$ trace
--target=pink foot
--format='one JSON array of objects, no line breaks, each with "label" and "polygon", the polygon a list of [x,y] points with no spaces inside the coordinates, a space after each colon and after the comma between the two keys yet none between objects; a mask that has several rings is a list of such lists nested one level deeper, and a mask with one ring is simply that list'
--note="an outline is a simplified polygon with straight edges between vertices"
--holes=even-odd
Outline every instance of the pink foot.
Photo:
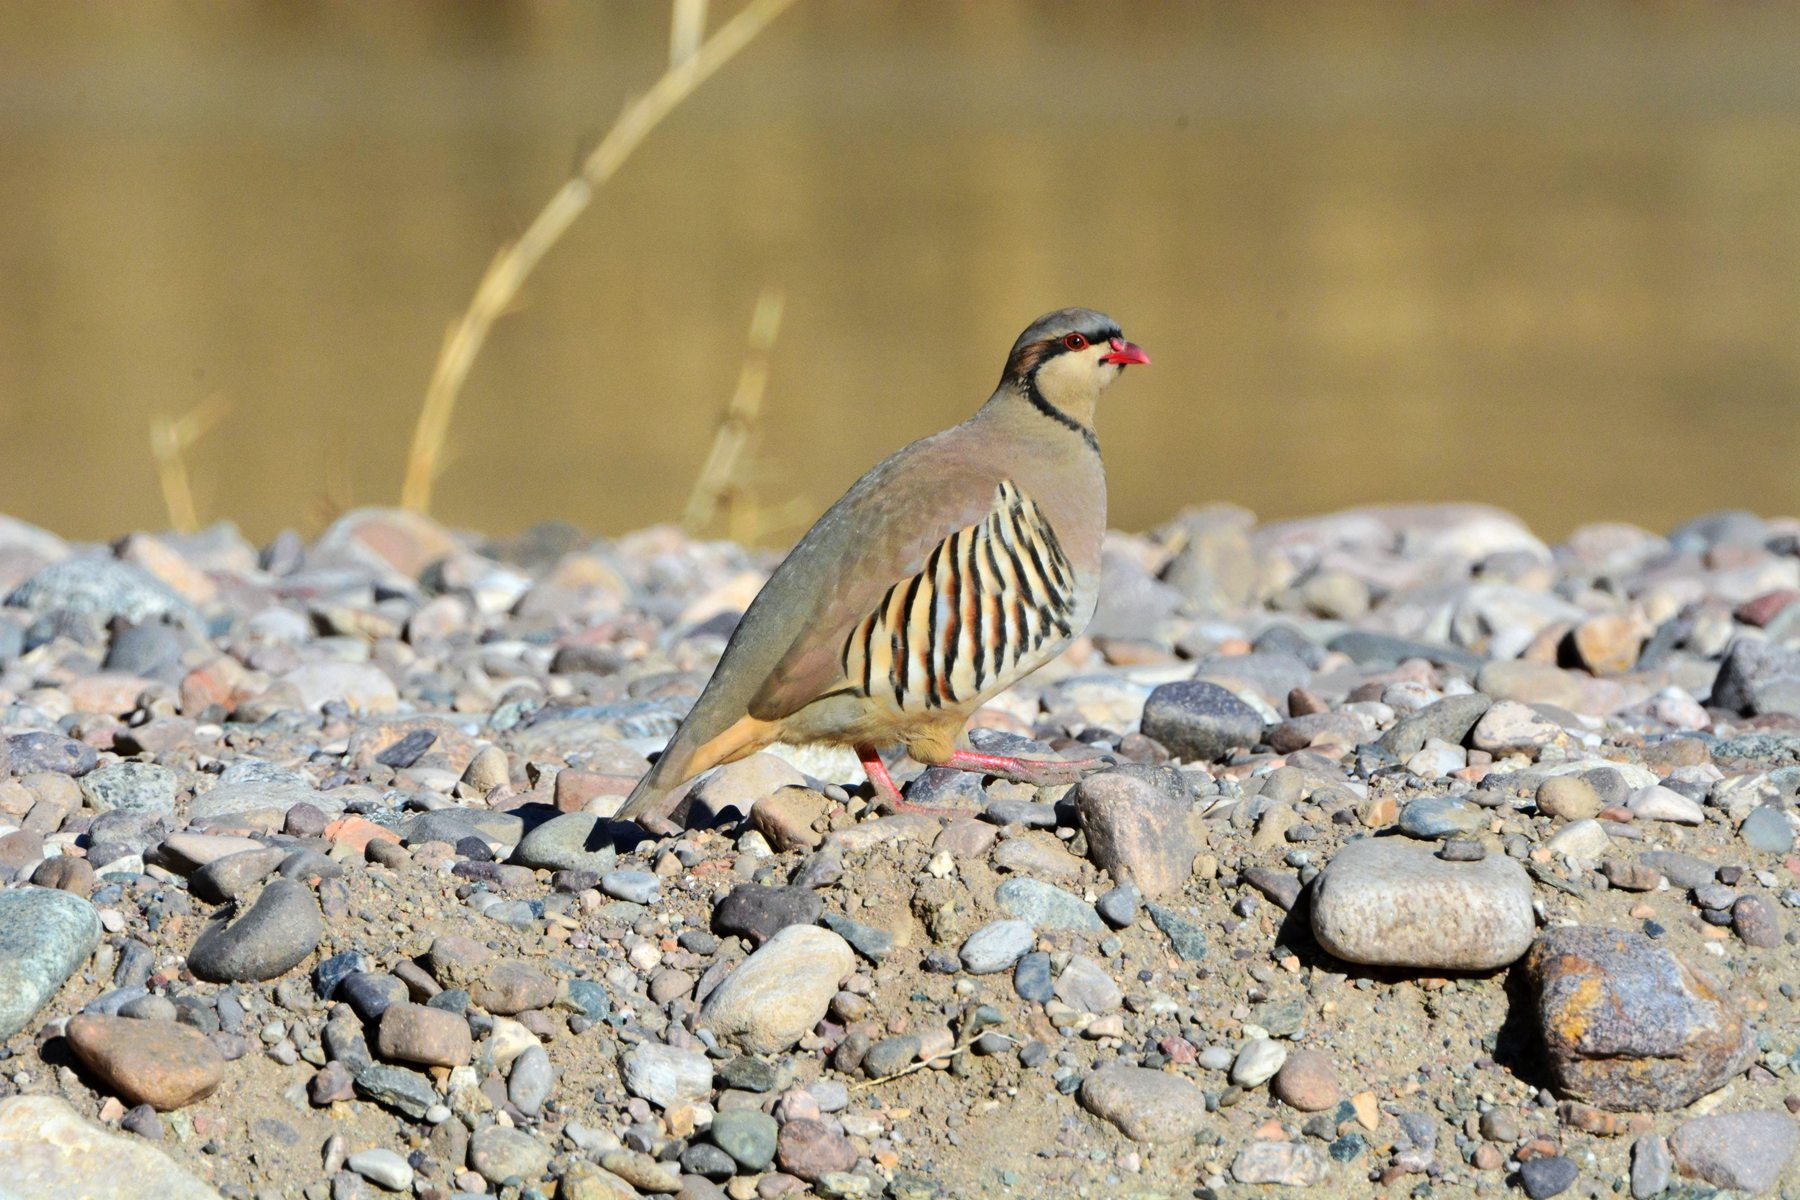
[{"label": "pink foot", "polygon": [[916,813],[940,817],[951,817],[962,815],[958,810],[920,805],[904,799],[879,755],[873,747],[863,746],[857,748],[858,757],[875,792],[877,804],[894,813]]}]

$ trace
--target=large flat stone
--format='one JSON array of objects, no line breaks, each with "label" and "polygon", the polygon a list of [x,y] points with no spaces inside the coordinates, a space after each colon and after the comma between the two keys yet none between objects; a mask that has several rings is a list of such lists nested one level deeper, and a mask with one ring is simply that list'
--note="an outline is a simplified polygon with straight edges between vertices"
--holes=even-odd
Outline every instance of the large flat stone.
[{"label": "large flat stone", "polygon": [[1367,838],[1344,846],[1314,883],[1312,921],[1315,938],[1334,956],[1355,963],[1437,969],[1486,970],[1504,966],[1524,955],[1536,930],[1529,877],[1517,862],[1493,853],[1478,862],[1453,862],[1438,858],[1431,848],[1398,839]]}]

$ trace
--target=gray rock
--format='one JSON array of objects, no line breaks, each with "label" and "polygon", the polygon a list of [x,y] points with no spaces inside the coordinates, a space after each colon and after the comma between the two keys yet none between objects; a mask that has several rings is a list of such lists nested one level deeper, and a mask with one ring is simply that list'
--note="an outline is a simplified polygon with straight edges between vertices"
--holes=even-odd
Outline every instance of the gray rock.
[{"label": "gray rock", "polygon": [[1420,968],[1487,970],[1506,965],[1524,955],[1536,930],[1530,877],[1516,861],[1498,854],[1476,862],[1451,862],[1434,855],[1428,848],[1396,839],[1366,838],[1343,847],[1313,884],[1312,926],[1316,938],[1327,951],[1350,962]]},{"label": "gray rock", "polygon": [[102,931],[96,909],[86,899],[58,889],[30,888],[0,892],[0,1043],[22,1031],[96,948]]},{"label": "gray rock", "polygon": [[1100,932],[1105,928],[1093,906],[1072,893],[1036,879],[1016,876],[1001,883],[995,893],[995,902],[1004,912],[1037,928]]},{"label": "gray rock", "polygon": [[402,844],[409,847],[432,841],[441,841],[454,845],[464,837],[473,836],[508,847],[517,846],[524,833],[524,820],[514,813],[465,808],[444,808],[420,813],[401,828]]},{"label": "gray rock", "polygon": [[1378,744],[1404,761],[1423,749],[1428,740],[1436,738],[1452,745],[1460,745],[1491,705],[1491,698],[1476,693],[1444,697],[1398,722],[1380,738]]},{"label": "gray rock", "polygon": [[1546,1200],[1565,1191],[1574,1184],[1579,1175],[1579,1169],[1574,1161],[1561,1155],[1548,1155],[1529,1159],[1520,1164],[1519,1171],[1521,1186],[1531,1200]]},{"label": "gray rock", "polygon": [[555,1074],[546,1051],[541,1045],[530,1045],[513,1062],[507,1076],[507,1095],[510,1102],[527,1116],[536,1116],[551,1094],[555,1083]]},{"label": "gray rock", "polygon": [[973,974],[990,974],[1012,967],[1021,957],[1030,951],[1035,943],[1035,931],[1028,921],[1015,919],[992,922],[976,930],[962,945],[959,956],[964,969]]},{"label": "gray rock", "polygon": [[249,910],[234,920],[217,919],[200,935],[188,957],[188,965],[197,977],[215,982],[269,980],[282,975],[305,959],[323,938],[324,928],[320,910],[309,889],[303,884],[279,878],[268,885]]},{"label": "gray rock", "polygon": [[1230,1074],[1230,1081],[1239,1087],[1252,1088],[1259,1086],[1275,1076],[1287,1058],[1287,1047],[1282,1043],[1269,1038],[1254,1038],[1244,1044],[1234,1059]]},{"label": "gray rock", "polygon": [[676,1048],[656,1043],[644,1042],[634,1047],[624,1055],[622,1062],[626,1087],[631,1093],[665,1109],[682,1102],[706,1098],[711,1094],[713,1083],[713,1066],[704,1053]]},{"label": "gray rock", "polygon": [[1050,956],[1047,952],[1033,951],[1022,955],[1015,964],[1013,981],[1015,990],[1022,999],[1037,1003],[1045,1003],[1054,996]]},{"label": "gray rock", "polygon": [[1682,1108],[1745,1070],[1755,1054],[1755,1038],[1741,1011],[1713,978],[1690,968],[1659,944],[1638,933],[1596,926],[1559,926],[1543,932],[1524,962],[1525,976],[1536,995],[1535,1018],[1559,1094],[1618,1112]]},{"label": "gray rock", "polygon": [[1752,810],[1739,827],[1739,834],[1752,849],[1763,853],[1786,854],[1793,850],[1795,843],[1794,830],[1783,810],[1772,805],[1761,805]]},{"label": "gray rock", "polygon": [[1115,1125],[1128,1137],[1141,1142],[1178,1142],[1192,1138],[1209,1120],[1204,1093],[1195,1084],[1180,1076],[1146,1068],[1112,1063],[1089,1074],[1082,1082],[1079,1099],[1092,1114]]},{"label": "gray rock", "polygon": [[882,1039],[874,1043],[865,1054],[861,1065],[864,1073],[870,1078],[883,1078],[894,1074],[913,1062],[918,1056],[922,1043],[917,1034],[906,1034]]},{"label": "gray rock", "polygon": [[894,945],[894,936],[885,930],[856,921],[838,914],[826,913],[821,917],[821,924],[843,937],[857,952],[872,963],[879,964],[892,952]]},{"label": "gray rock", "polygon": [[135,566],[109,558],[79,557],[50,564],[15,588],[6,601],[8,606],[25,608],[37,614],[61,610],[95,616],[103,623],[117,616],[137,625],[167,618],[193,629],[204,629],[204,621],[197,609],[154,576]]},{"label": "gray rock", "polygon": [[1086,777],[1074,790],[1074,806],[1088,841],[1088,858],[1120,883],[1133,882],[1143,895],[1155,898],[1180,889],[1188,880],[1199,847],[1189,822],[1193,812],[1193,793],[1183,773],[1172,768],[1133,765],[1114,768]]},{"label": "gray rock", "polygon": [[793,925],[810,925],[817,922],[823,910],[823,901],[813,889],[797,886],[765,886],[758,884],[739,884],[718,901],[714,909],[711,926],[715,933],[742,935],[755,945],[761,945],[783,928]]},{"label": "gray rock", "polygon": [[700,1017],[720,1037],[733,1040],[749,1053],[770,1054],[784,1052],[814,1027],[825,1014],[840,982],[854,970],[853,950],[838,934],[817,927],[796,925],[783,929],[746,959],[706,998]]},{"label": "gray rock", "polygon": [[49,772],[73,776],[81,776],[92,770],[97,762],[97,751],[86,743],[54,733],[33,731],[12,735],[6,739],[4,755],[0,757],[12,774],[21,776],[39,772]]},{"label": "gray rock", "polygon": [[1204,932],[1199,926],[1166,906],[1152,903],[1146,906],[1153,922],[1169,939],[1179,958],[1185,961],[1197,961],[1207,957],[1208,947]]},{"label": "gray rock", "polygon": [[288,853],[282,846],[240,851],[208,862],[190,877],[189,886],[193,894],[208,903],[221,904],[235,900],[248,892],[282,865]]},{"label": "gray rock", "polygon": [[1142,895],[1133,884],[1123,884],[1108,891],[1100,896],[1095,905],[1096,911],[1106,923],[1115,929],[1125,929],[1135,920],[1142,902]]},{"label": "gray rock", "polygon": [[1710,703],[1715,707],[1752,715],[1775,712],[1800,713],[1800,652],[1762,640],[1739,638],[1728,648],[1715,681]]},{"label": "gray rock", "polygon": [[1118,1008],[1123,1003],[1123,993],[1115,981],[1099,963],[1085,955],[1072,955],[1064,970],[1057,977],[1054,989],[1055,996],[1078,1011],[1096,1014],[1105,1014]]},{"label": "gray rock", "polygon": [[6,1164],[0,1194],[6,1200],[143,1200],[220,1200],[219,1194],[142,1137],[121,1135],[88,1123],[63,1099],[46,1095],[19,1095],[0,1101],[0,1162]]},{"label": "gray rock", "polygon": [[1342,653],[1361,665],[1392,666],[1411,658],[1423,659],[1439,665],[1457,668],[1471,675],[1478,671],[1486,660],[1468,651],[1442,644],[1402,638],[1370,630],[1350,630],[1335,637],[1328,644],[1329,649]]},{"label": "gray rock", "polygon": [[470,1138],[468,1154],[469,1165],[491,1184],[500,1185],[509,1180],[533,1184],[540,1180],[548,1169],[551,1153],[548,1146],[524,1131],[496,1124],[478,1129]]},{"label": "gray rock", "polygon": [[1790,1116],[1779,1111],[1765,1110],[1709,1115],[1685,1122],[1674,1130],[1669,1141],[1674,1160],[1684,1174],[1694,1176],[1713,1186],[1756,1195],[1772,1190],[1795,1150],[1800,1134]]},{"label": "gray rock", "polygon": [[273,810],[284,814],[297,804],[309,803],[322,810],[341,811],[342,803],[316,791],[304,774],[253,758],[239,760],[228,766],[211,789],[195,796],[189,810],[189,820],[197,821],[261,810]]},{"label": "gray rock", "polygon": [[377,1103],[415,1119],[421,1119],[432,1105],[438,1102],[438,1096],[427,1076],[404,1068],[385,1065],[372,1065],[357,1071],[354,1080],[356,1091]]},{"label": "gray rock", "polygon": [[153,763],[126,760],[109,763],[81,776],[81,789],[88,805],[99,812],[118,811],[157,814],[173,814],[179,784],[176,775],[169,769]]},{"label": "gray rock", "polygon": [[1486,811],[1456,797],[1422,796],[1408,802],[1400,814],[1399,825],[1401,832],[1415,839],[1436,840],[1478,832],[1486,827],[1490,819]]},{"label": "gray rock", "polygon": [[610,831],[617,825],[593,813],[575,812],[554,817],[525,833],[512,852],[511,861],[521,865],[543,869],[587,869],[603,876],[611,870],[616,859],[617,849]]},{"label": "gray rock", "polygon": [[1630,1175],[1630,1188],[1634,1200],[1647,1200],[1658,1195],[1668,1187],[1672,1175],[1673,1161],[1666,1139],[1658,1135],[1650,1135],[1639,1138],[1633,1145]]},{"label": "gray rock", "polygon": [[651,872],[639,870],[614,870],[602,876],[599,881],[599,888],[606,895],[615,899],[646,905],[654,904],[660,900],[660,878]]},{"label": "gray rock", "polygon": [[1154,690],[1146,701],[1141,723],[1142,732],[1168,749],[1174,755],[1188,762],[1208,762],[1220,760],[1236,749],[1253,747],[1262,737],[1263,720],[1256,710],[1225,688],[1215,683],[1192,680],[1162,685]]},{"label": "gray rock", "polygon": [[1684,853],[1668,851],[1650,851],[1638,855],[1638,861],[1655,868],[1677,888],[1692,889],[1712,882],[1717,869],[1712,863]]},{"label": "gray rock", "polygon": [[708,1133],[713,1142],[727,1153],[744,1171],[752,1173],[764,1171],[774,1161],[777,1145],[778,1126],[774,1118],[756,1109],[731,1109],[718,1112]]}]

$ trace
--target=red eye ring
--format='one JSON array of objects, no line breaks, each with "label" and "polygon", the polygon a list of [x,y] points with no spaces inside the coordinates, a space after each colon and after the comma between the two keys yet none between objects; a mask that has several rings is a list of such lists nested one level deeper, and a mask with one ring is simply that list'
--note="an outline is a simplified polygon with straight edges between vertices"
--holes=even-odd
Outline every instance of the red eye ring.
[{"label": "red eye ring", "polygon": [[1079,351],[1087,348],[1089,343],[1080,333],[1071,333],[1063,339],[1064,346],[1071,351]]}]

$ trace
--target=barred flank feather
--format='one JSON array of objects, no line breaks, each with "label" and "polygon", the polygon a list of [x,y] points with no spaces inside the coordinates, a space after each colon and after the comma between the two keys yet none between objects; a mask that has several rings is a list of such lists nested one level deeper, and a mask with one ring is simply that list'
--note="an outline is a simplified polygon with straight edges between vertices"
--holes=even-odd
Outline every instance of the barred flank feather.
[{"label": "barred flank feather", "polygon": [[1075,604],[1075,573],[1049,522],[1035,503],[1008,479],[997,488],[993,507],[983,521],[955,532],[931,552],[922,572],[892,587],[878,607],[848,633],[840,658],[845,680],[860,695],[890,697],[902,711],[940,708],[970,701],[1011,678],[1027,661],[1073,637],[1072,615]]}]

